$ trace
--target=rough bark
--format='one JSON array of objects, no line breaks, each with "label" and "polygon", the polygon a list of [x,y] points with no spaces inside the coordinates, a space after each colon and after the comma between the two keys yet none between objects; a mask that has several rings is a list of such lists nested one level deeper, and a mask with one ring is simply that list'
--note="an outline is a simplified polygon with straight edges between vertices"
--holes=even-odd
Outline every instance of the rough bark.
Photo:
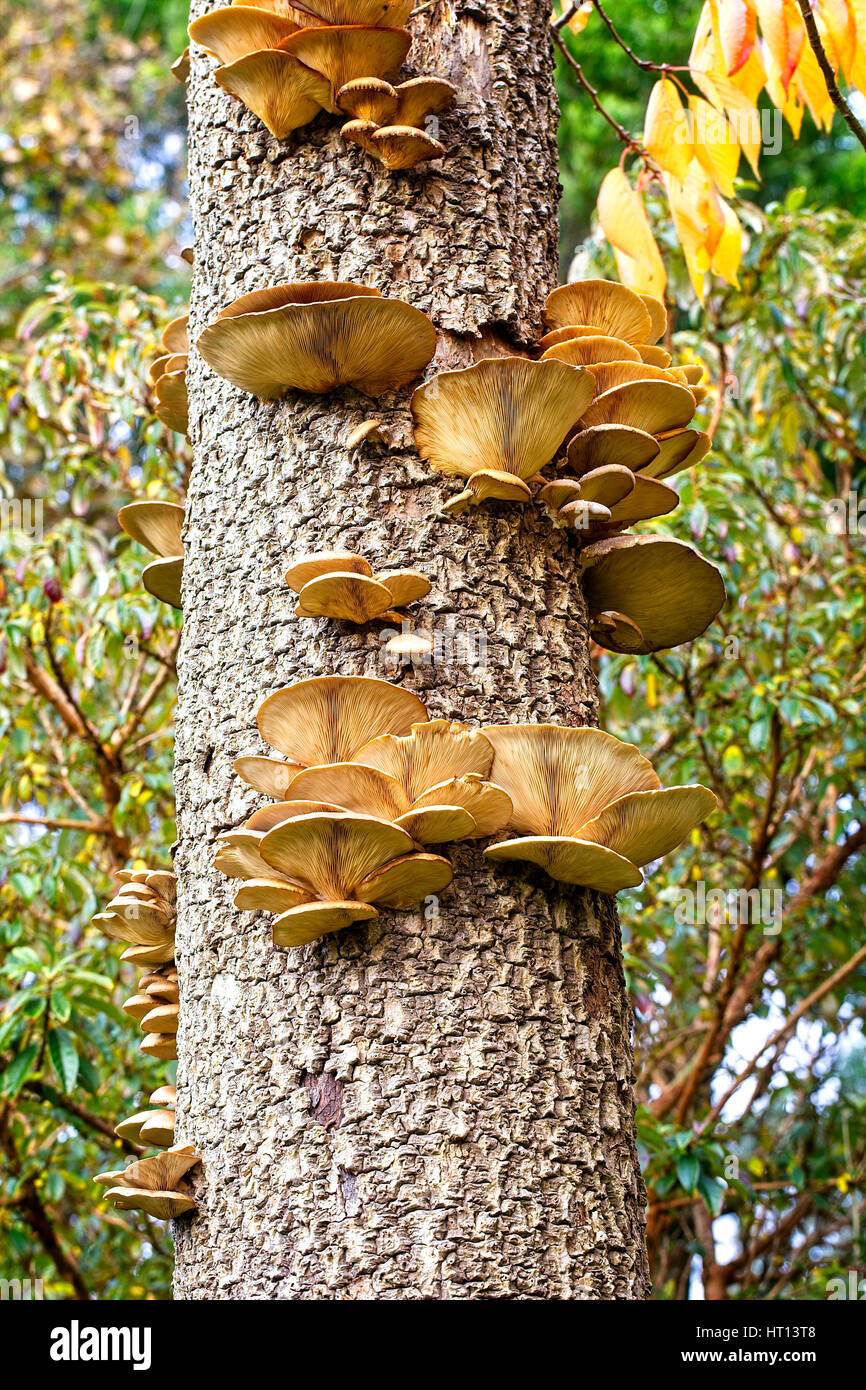
[{"label": "rough bark", "polygon": [[[456,883],[425,912],[394,913],[296,951],[274,949],[267,918],[234,911],[231,886],[211,869],[215,837],[260,804],[230,770],[239,752],[260,750],[254,714],[267,694],[302,677],[328,673],[379,675],[418,690],[434,717],[595,723],[595,686],[572,547],[534,508],[483,510],[457,520],[433,515],[453,484],[431,474],[412,451],[407,392],[372,403],[352,392],[263,404],[214,377],[193,352],[189,377],[195,458],[189,493],[177,739],[180,905],[179,1133],[203,1152],[196,1218],[176,1224],[178,1298],[318,1299],[641,1298],[648,1292],[642,1228],[644,1196],[634,1145],[630,1026],[613,901],[587,892],[561,890],[540,872],[486,868],[479,847],[450,848]],[[441,73],[460,87],[459,108],[441,122],[449,156],[438,169],[391,176],[341,144],[334,122],[325,118],[280,144],[211,83],[208,62],[194,54],[190,90],[191,197],[195,227],[193,338],[225,303],[247,290],[298,278],[362,280],[427,310],[441,332],[436,365],[461,363],[529,342],[556,274],[556,117],[546,0],[436,4],[416,17],[412,70]],[[282,576],[292,554],[346,546],[385,566],[418,565],[434,580],[416,624],[437,637],[436,662],[399,669],[387,663],[379,629],[296,619]],[[348,455],[344,440],[353,426],[375,414],[396,432],[392,449]]]}]

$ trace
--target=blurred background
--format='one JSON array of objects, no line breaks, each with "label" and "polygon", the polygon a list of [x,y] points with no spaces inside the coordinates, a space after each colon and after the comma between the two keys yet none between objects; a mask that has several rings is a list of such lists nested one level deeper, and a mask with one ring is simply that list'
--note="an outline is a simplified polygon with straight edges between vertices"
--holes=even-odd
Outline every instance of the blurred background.
[{"label": "blurred background", "polygon": [[[699,414],[715,441],[709,463],[678,478],[682,507],[651,528],[694,541],[723,569],[731,598],[719,621],[692,646],[642,660],[598,653],[602,727],[641,746],[667,785],[699,780],[714,788],[724,809],[642,889],[619,897],[636,1031],[640,1143],[650,1197],[648,1232],[657,1299],[814,1299],[850,1296],[863,1272],[866,1114],[863,943],[866,825],[864,542],[864,322],[866,154],[839,120],[819,134],[806,116],[799,142],[785,129],[779,152],[762,160],[762,183],[739,178],[737,210],[749,234],[737,287],[716,281],[699,305],[664,217],[654,227],[667,267],[678,357],[704,363],[710,393]],[[135,977],[88,919],[110,895],[111,870],[136,863],[166,865],[174,834],[171,780],[173,685],[180,619],[140,588],[143,552],[116,528],[116,508],[135,497],[182,497],[190,459],[186,442],[156,420],[143,378],[165,322],[186,307],[185,91],[168,70],[186,42],[184,0],[0,0],[0,509],[0,669],[0,1279],[42,1279],[45,1298],[170,1298],[170,1229],[139,1214],[101,1209],[91,1177],[122,1157],[112,1127],[171,1072],[139,1054],[136,1028],[119,1007]],[[615,275],[613,257],[593,223],[598,186],[622,148],[566,67],[561,73],[562,273]],[[596,18],[568,41],[609,113],[638,135],[654,75],[639,71]],[[611,8],[630,47],[657,62],[686,63],[701,6],[657,1]]]}]

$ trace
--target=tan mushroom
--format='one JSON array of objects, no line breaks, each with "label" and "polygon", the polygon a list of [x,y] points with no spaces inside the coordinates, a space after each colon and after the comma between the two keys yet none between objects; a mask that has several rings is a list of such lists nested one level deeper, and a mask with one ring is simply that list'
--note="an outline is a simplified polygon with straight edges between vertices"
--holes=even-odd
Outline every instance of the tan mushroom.
[{"label": "tan mushroom", "polygon": [[[303,24],[307,27],[326,25],[403,26],[415,6],[415,0],[305,0]],[[265,7],[283,13],[296,13],[298,9],[286,0],[265,0]]]},{"label": "tan mushroom", "polygon": [[113,938],[149,950],[169,950],[168,960],[172,957],[176,914],[176,891],[174,875],[163,871],[120,871],[116,876],[120,887],[105,909],[91,919],[105,934]]},{"label": "tan mushroom", "polygon": [[215,70],[214,77],[219,86],[241,100],[263,123],[277,139],[284,139],[293,131],[309,123],[330,103],[330,84],[320,72],[314,71],[283,48],[269,48],[247,54]]},{"label": "tan mushroom", "polygon": [[398,85],[396,89],[398,105],[391,122],[394,126],[423,128],[427,117],[437,115],[450,108],[456,99],[456,88],[446,80],[430,76],[419,76]]},{"label": "tan mushroom", "polygon": [[386,299],[370,288],[346,283],[325,282],[318,284],[289,284],[243,296],[223,310],[198,340],[199,349],[210,366],[220,375],[262,399],[277,399],[291,388],[319,394],[350,385],[372,397],[403,386],[421,373],[436,349],[435,327],[422,312],[399,300]]},{"label": "tan mushroom", "polygon": [[359,122],[376,126],[388,123],[395,114],[399,104],[397,90],[389,83],[381,79],[370,77],[361,77],[346,84],[337,92],[337,104],[340,110]]},{"label": "tan mushroom", "polygon": [[380,127],[368,136],[368,148],[389,170],[396,171],[411,169],[422,163],[442,157],[445,152],[444,145],[423,130],[412,126],[395,124]]},{"label": "tan mushroom", "polygon": [[188,31],[191,39],[222,64],[227,65],[247,56],[265,50],[277,49],[282,41],[298,31],[299,26],[294,19],[271,10],[247,5],[233,5],[215,9],[192,21]]},{"label": "tan mushroom", "polygon": [[630,343],[651,342],[652,318],[649,310],[639,294],[618,283],[599,279],[588,279],[558,288],[547,297],[543,317],[549,328],[558,329],[574,325],[594,325],[597,332],[621,338]]},{"label": "tan mushroom", "polygon": [[163,1108],[138,1112],[129,1117],[116,1126],[114,1132],[119,1137],[133,1143],[164,1148],[168,1148],[174,1143],[175,1113],[173,1109]]},{"label": "tan mushroom", "polygon": [[181,369],[166,371],[156,380],[153,390],[155,401],[154,413],[161,422],[174,431],[185,435],[188,431],[188,395],[186,381],[186,365]]},{"label": "tan mushroom", "polygon": [[658,346],[647,344],[638,344],[635,349],[643,361],[648,364],[663,368],[670,367],[672,360],[671,354]]},{"label": "tan mushroom", "polygon": [[[458,510],[491,496],[524,501],[529,494],[525,483],[550,461],[591,400],[594,382],[588,370],[556,362],[535,362],[516,357],[485,359],[469,368],[442,373],[415,391],[412,400],[416,448],[438,471],[469,477],[471,485],[445,508]],[[477,473],[483,476],[473,488],[471,480]]]},{"label": "tan mushroom", "polygon": [[189,47],[186,47],[170,66],[170,71],[173,76],[179,83],[184,84],[187,82],[190,71],[190,60]]},{"label": "tan mushroom", "polygon": [[659,454],[643,470],[645,476],[663,478],[697,465],[709,452],[712,446],[712,440],[709,434],[690,428],[658,436]]},{"label": "tan mushroom", "polygon": [[605,424],[622,424],[655,435],[686,427],[694,414],[696,406],[693,394],[687,387],[668,380],[636,380],[613,388],[597,396],[581,418],[581,423],[584,428]]},{"label": "tan mushroom", "polygon": [[409,691],[375,678],[331,676],[306,680],[276,692],[265,700],[258,713],[257,722],[262,738],[299,768],[352,760],[359,749],[381,734],[409,734],[413,724],[426,722],[426,709],[418,697]]},{"label": "tan mushroom", "polygon": [[540,360],[556,360],[565,362],[570,365],[579,366],[617,361],[641,362],[642,356],[638,349],[622,339],[600,334],[588,334],[581,337],[560,342],[549,347],[544,351]]},{"label": "tan mushroom", "polygon": [[[597,541],[581,552],[581,583],[592,623],[596,614],[621,613],[639,628],[643,638],[640,648],[624,648],[644,654],[677,646],[703,633],[720,611],[727,595],[720,572],[688,544],[665,537],[626,535]],[[620,651],[611,641],[609,632],[592,626],[593,639],[601,646]]]},{"label": "tan mushroom", "polygon": [[610,464],[625,466],[633,472],[647,471],[660,452],[660,446],[651,433],[628,426],[617,424],[606,424],[581,429],[570,441],[567,451],[567,463],[572,472],[578,476]]},{"label": "tan mushroom", "polygon": [[181,535],[185,514],[184,507],[173,502],[143,501],[125,505],[118,513],[118,520],[123,530],[133,539],[161,558],[156,562],[146,566],[142,573],[142,584],[152,595],[176,608],[181,608],[181,583],[183,568],[183,546]]},{"label": "tan mushroom", "polygon": [[339,113],[337,94],[346,84],[359,78],[373,77],[386,80],[396,77],[407,55],[412,38],[404,28],[376,27],[353,24],[339,26],[302,29],[282,42],[282,50],[291,55],[307,68],[327,78],[328,89],[322,104],[333,113]]},{"label": "tan mushroom", "polygon": [[663,302],[656,297],[645,293],[638,292],[640,297],[650,316],[650,329],[646,339],[646,344],[655,344],[665,333],[667,329],[667,311]]},{"label": "tan mushroom", "polygon": [[431,585],[428,579],[418,571],[396,570],[374,574],[368,562],[362,556],[341,552],[323,552],[306,557],[294,563],[285,576],[286,582],[299,596],[296,615],[306,617],[327,617],[361,623],[385,616],[400,621],[395,609],[413,602],[429,593]]},{"label": "tan mushroom", "polygon": [[140,1051],[146,1055],[162,1061],[168,1061],[177,1060],[176,1034],[172,1033],[147,1033],[140,1045]]},{"label": "tan mushroom", "polygon": [[371,120],[354,119],[341,126],[341,137],[346,141],[357,145],[369,154],[375,154],[375,150],[372,144],[372,137],[378,129],[377,124]]},{"label": "tan mushroom", "polygon": [[595,729],[574,729],[548,725],[489,726],[483,730],[495,750],[492,773],[511,795],[514,807],[510,824],[519,836],[488,848],[484,855],[494,861],[526,860],[540,865],[555,879],[613,893],[642,883],[639,867],[679,844],[716,805],[714,794],[699,786],[660,791],[659,780],[650,763],[633,747]]},{"label": "tan mushroom", "polygon": [[108,1188],[102,1195],[120,1210],[141,1210],[158,1219],[171,1219],[196,1208],[186,1174],[202,1159],[191,1146],[173,1146],[161,1154],[133,1161],[123,1170],[98,1175],[94,1180]]}]

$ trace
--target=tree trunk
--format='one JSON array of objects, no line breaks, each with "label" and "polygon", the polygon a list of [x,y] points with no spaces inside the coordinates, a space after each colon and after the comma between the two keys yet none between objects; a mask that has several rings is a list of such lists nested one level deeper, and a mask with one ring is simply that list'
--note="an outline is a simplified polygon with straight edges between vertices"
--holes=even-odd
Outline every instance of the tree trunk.
[{"label": "tree trunk", "polygon": [[[572,544],[533,507],[481,509],[457,520],[433,516],[454,483],[430,474],[412,449],[409,391],[374,402],[351,391],[264,404],[217,379],[193,352],[189,380],[195,462],[189,489],[177,738],[180,906],[177,939],[181,986],[179,1134],[203,1153],[197,1217],[177,1224],[176,1296],[188,1299],[627,1299],[647,1296],[642,1185],[634,1143],[629,1011],[613,900],[556,885],[540,871],[487,866],[477,845],[445,848],[455,867],[455,884],[424,912],[382,912],[378,920],[288,952],[272,946],[269,918],[235,911],[232,886],[212,868],[215,837],[261,804],[230,768],[238,753],[261,750],[254,717],[266,695],[301,678],[331,673],[377,675],[416,690],[434,716],[485,722],[595,723],[596,689]],[[365,281],[428,312],[440,331],[436,369],[525,346],[537,332],[543,298],[556,282],[556,114],[547,0],[436,3],[416,17],[412,71],[443,74],[459,87],[459,107],[441,122],[448,157],[435,168],[391,175],[342,142],[330,117],[279,143],[211,82],[209,61],[194,53],[190,87],[190,182],[195,231],[193,339],[224,304],[246,291],[297,279]],[[318,549],[357,549],[379,567],[418,566],[434,581],[417,623],[435,636],[434,661],[398,669],[388,663],[379,629],[297,619],[283,575],[290,557]],[[348,432],[372,416],[396,432],[392,448],[346,453]]]}]

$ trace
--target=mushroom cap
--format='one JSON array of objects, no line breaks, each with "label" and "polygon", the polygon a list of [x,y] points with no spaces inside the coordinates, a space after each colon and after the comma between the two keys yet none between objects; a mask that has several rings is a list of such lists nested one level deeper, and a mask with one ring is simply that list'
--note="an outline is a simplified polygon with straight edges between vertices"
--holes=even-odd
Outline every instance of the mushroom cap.
[{"label": "mushroom cap", "polygon": [[223,307],[217,315],[217,321],[235,318],[248,314],[261,313],[291,305],[321,304],[352,298],[367,298],[382,299],[381,293],[373,287],[359,284],[355,282],[314,281],[310,282],[289,282],[248,292]]},{"label": "mushroom cap", "polygon": [[537,499],[554,517],[563,506],[578,499],[581,494],[581,484],[576,478],[560,477],[545,484],[538,490]]},{"label": "mushroom cap", "polygon": [[150,996],[144,993],[138,993],[125,1001],[122,1006],[123,1011],[133,1018],[139,1020],[145,1016],[153,1007],[153,1001]]},{"label": "mushroom cap", "polygon": [[332,804],[341,810],[394,822],[409,809],[412,801],[396,778],[374,767],[363,766],[351,761],[309,768],[299,773],[292,786],[293,795],[315,799]]},{"label": "mushroom cap", "polygon": [[151,363],[146,374],[146,381],[148,386],[152,389],[161,376],[165,373],[166,365],[171,359],[172,355],[160,351],[160,355],[155,358]]},{"label": "mushroom cap", "polygon": [[148,1098],[151,1104],[161,1107],[173,1108],[176,1104],[177,1092],[177,1087],[173,1084],[166,1084],[156,1089]]},{"label": "mushroom cap", "polygon": [[182,609],[181,587],[184,561],[183,555],[175,557],[157,560],[146,566],[142,573],[142,584],[151,595],[177,609]]},{"label": "mushroom cap", "polygon": [[244,829],[265,833],[276,825],[297,817],[323,811],[338,811],[346,808],[334,803],[315,800],[293,798],[289,800],[283,801],[260,809],[247,819]]},{"label": "mushroom cap", "polygon": [[578,485],[581,500],[599,503],[607,508],[612,509],[622,502],[634,491],[636,483],[635,476],[631,470],[621,465],[610,464],[595,469],[583,474]]},{"label": "mushroom cap", "polygon": [[511,799],[504,789],[491,782],[486,781],[478,774],[471,773],[451,779],[430,789],[414,801],[412,810],[420,810],[429,805],[441,804],[460,807],[470,814],[474,822],[474,829],[467,833],[467,838],[484,838],[503,828],[508,822],[513,810]]},{"label": "mushroom cap", "polygon": [[161,1154],[133,1160],[124,1170],[117,1185],[148,1191],[173,1191],[187,1172],[201,1161],[201,1156],[190,1146],[175,1145]]},{"label": "mushroom cap", "polygon": [[212,10],[190,23],[188,31],[191,39],[221,63],[227,65],[252,53],[279,47],[280,43],[298,30],[299,26],[292,18],[268,9],[238,4]]},{"label": "mushroom cap", "polygon": [[641,521],[669,514],[679,505],[679,495],[674,489],[655,479],[638,474],[634,479],[634,486],[628,495],[611,508],[611,517],[608,525],[621,530]]},{"label": "mushroom cap", "polygon": [[413,843],[409,834],[394,825],[374,817],[345,813],[312,815],[285,822],[267,833],[261,843],[260,851],[265,861],[304,887],[308,887],[315,897],[331,901],[354,900],[356,887],[371,873],[387,861],[413,851]]},{"label": "mushroom cap", "polygon": [[156,980],[147,986],[145,992],[154,1002],[163,1002],[175,1005],[179,999],[179,986],[177,980]]},{"label": "mushroom cap", "polygon": [[393,607],[403,607],[425,597],[431,590],[431,583],[427,576],[418,571],[405,569],[382,571],[375,576],[380,583],[385,585],[391,594],[391,602]]},{"label": "mushroom cap", "polygon": [[141,1210],[153,1218],[165,1220],[174,1219],[185,1213],[196,1209],[196,1201],[189,1195],[175,1191],[151,1191],[126,1187],[113,1187],[104,1192],[104,1198],[112,1202],[118,1210]]},{"label": "mushroom cap", "polygon": [[487,726],[483,731],[495,749],[491,778],[509,794],[514,806],[509,826],[520,835],[547,837],[576,836],[582,826],[602,812],[607,805],[629,792],[656,789],[660,782],[651,764],[634,747],[596,729],[564,727],[552,724],[503,726]]},{"label": "mushroom cap", "polygon": [[711,436],[707,433],[690,428],[673,432],[658,439],[659,455],[643,469],[644,476],[662,478],[696,465],[708,454],[712,446]]},{"label": "mushroom cap", "polygon": [[371,154],[375,153],[371,140],[378,127],[377,123],[371,120],[357,118],[343,124],[340,131],[341,137],[348,142],[354,143],[367,152]]},{"label": "mushroom cap", "polygon": [[142,1111],[134,1114],[122,1121],[114,1128],[114,1132],[118,1137],[137,1143],[141,1127],[147,1117],[156,1112],[150,1111]]},{"label": "mushroom cap", "polygon": [[434,844],[471,838],[475,832],[475,821],[471,814],[460,806],[438,804],[421,807],[413,807],[394,822],[403,829],[419,844]]},{"label": "mushroom cap", "polygon": [[264,49],[250,53],[214,70],[214,77],[219,86],[241,100],[263,123],[277,139],[285,139],[292,131],[310,123],[331,100],[328,80],[281,47]]},{"label": "mushroom cap", "polygon": [[429,896],[443,891],[453,880],[453,869],[448,860],[440,856],[427,853],[411,853],[390,861],[372,872],[358,887],[358,898],[386,907],[405,909],[415,905]]},{"label": "mushroom cap", "polygon": [[433,651],[433,643],[430,638],[418,632],[398,633],[385,643],[384,651],[391,655],[423,658]]},{"label": "mushroom cap", "polygon": [[[352,291],[349,297],[285,302],[272,308],[250,308],[250,296],[244,296],[246,307],[229,306],[198,340],[199,350],[212,368],[235,385],[263,399],[277,399],[291,388],[320,394],[348,385],[372,396],[401,387],[420,374],[435,352],[436,330],[425,314],[402,301]],[[263,294],[258,291],[254,304],[262,302]]]},{"label": "mushroom cap", "polygon": [[187,46],[170,66],[170,72],[177,81],[181,83],[186,83],[189,77],[190,67],[189,47]]},{"label": "mushroom cap", "polygon": [[388,82],[372,77],[362,77],[346,83],[337,93],[337,104],[340,110],[363,123],[386,124],[394,115],[397,109],[399,100],[396,89]]},{"label": "mushroom cap", "polygon": [[189,340],[188,331],[189,313],[185,312],[171,320],[162,331],[161,338],[161,343],[166,353],[170,355],[186,355],[189,351]]},{"label": "mushroom cap", "polygon": [[167,1148],[173,1144],[175,1132],[175,1112],[171,1107],[148,1112],[140,1128],[139,1135],[139,1142],[156,1147]]},{"label": "mushroom cap", "polygon": [[694,364],[685,364],[678,368],[682,373],[687,383],[691,385],[697,385],[701,380],[704,374],[704,367],[700,364],[696,363]]},{"label": "mushroom cap", "polygon": [[151,1009],[140,1021],[141,1029],[147,1033],[166,1034],[172,1034],[177,1032],[179,1016],[179,1004],[160,1004]]},{"label": "mushroom cap", "polygon": [[580,838],[605,845],[639,867],[660,858],[681,844],[693,829],[703,821],[719,804],[714,793],[702,785],[695,784],[632,793],[615,800],[598,816],[581,828]]},{"label": "mushroom cap", "polygon": [[658,456],[660,447],[653,435],[643,430],[620,424],[605,424],[582,429],[570,441],[567,451],[568,467],[579,476],[609,464],[622,465],[635,472],[647,469]]},{"label": "mushroom cap", "polygon": [[259,847],[265,832],[233,832],[219,837],[217,850],[214,859],[214,867],[229,878],[239,878],[245,880],[278,880],[282,877],[260,856]]},{"label": "mushroom cap", "polygon": [[448,499],[441,510],[452,515],[461,515],[471,506],[477,506],[488,500],[496,500],[523,503],[531,501],[531,491],[521,479],[510,473],[491,469],[479,469],[470,476],[464,490]]},{"label": "mushroom cap", "polygon": [[685,386],[684,380],[676,376],[676,369],[664,369],[650,365],[640,361],[611,361],[593,364],[589,368],[595,378],[597,395],[631,382],[658,381],[675,381],[676,385]]},{"label": "mushroom cap", "polygon": [[137,965],[161,965],[173,960],[175,947],[173,933],[157,943],[152,945],[135,943],[128,946],[121,954],[120,959]]},{"label": "mushroom cap", "polygon": [[448,780],[474,774],[487,778],[493,762],[493,749],[484,734],[455,721],[438,719],[415,724],[403,735],[388,734],[374,738],[356,749],[353,754],[353,761],[368,768],[376,769],[394,779],[402,789],[409,807],[427,792]]},{"label": "mushroom cap", "polygon": [[666,350],[654,345],[646,344],[638,344],[635,349],[643,362],[663,368],[670,367],[672,360],[671,354]]},{"label": "mushroom cap", "polygon": [[124,505],[117,513],[118,522],[127,535],[145,547],[152,553],[162,557],[175,557],[184,553],[181,532],[185,516],[185,507],[175,503],[158,501],[140,501]]},{"label": "mushroom cap", "polygon": [[262,911],[283,913],[310,900],[310,893],[280,879],[249,879],[244,882],[235,895],[234,904],[240,911]]},{"label": "mushroom cap", "polygon": [[358,922],[372,920],[378,916],[376,909],[370,905],[356,900],[311,902],[289,909],[275,920],[272,930],[274,944],[278,946],[291,947],[307,944],[326,934],[332,933]]},{"label": "mushroom cap", "polygon": [[468,368],[444,372],[416,390],[412,399],[416,448],[439,471],[470,477],[481,470],[509,473],[523,480],[533,476],[551,459],[590,402],[595,382],[588,371],[557,362],[535,362],[519,357],[487,358]]},{"label": "mushroom cap", "polygon": [[595,324],[571,324],[546,332],[538,341],[537,347],[543,351],[552,346],[577,339],[586,336],[597,336],[604,331]]},{"label": "mushroom cap", "polygon": [[325,617],[362,624],[371,621],[392,607],[393,601],[390,589],[376,579],[353,571],[324,574],[311,580],[301,589],[296,612],[299,617]]},{"label": "mushroom cap", "polygon": [[487,848],[484,852],[485,858],[499,862],[521,860],[532,862],[538,865],[557,881],[592,888],[612,895],[626,888],[639,886],[642,882],[642,874],[634,865],[603,845],[587,843],[577,838],[561,836],[532,836],[505,841]]},{"label": "mushroom cap", "polygon": [[557,343],[545,349],[540,360],[559,360],[571,365],[580,366],[617,361],[627,361],[640,362],[642,358],[638,349],[622,339],[600,334],[591,334]]},{"label": "mushroom cap", "polygon": [[663,301],[652,295],[638,291],[638,295],[649,313],[651,324],[646,340],[646,344],[655,344],[667,330],[667,310]]},{"label": "mushroom cap", "polygon": [[159,1060],[168,1061],[177,1060],[176,1033],[147,1033],[141,1042],[139,1050],[149,1056]]},{"label": "mushroom cap", "polygon": [[404,28],[346,25],[302,29],[283,41],[281,47],[307,67],[328,79],[329,90],[323,105],[333,113],[340,113],[336,95],[347,83],[359,78],[373,77],[386,80],[396,77],[409,51],[411,36]]},{"label": "mushroom cap", "polygon": [[154,412],[159,420],[175,432],[186,434],[188,429],[188,396],[186,382],[186,374],[185,370],[166,372],[156,380],[154,388],[155,405]]},{"label": "mushroom cap", "polygon": [[[581,584],[590,614],[614,611],[625,615],[641,629],[643,640],[639,655],[674,647],[703,633],[722,608],[727,595],[721,573],[688,544],[667,537],[627,535],[597,541],[583,550],[581,557]],[[593,631],[594,640],[612,650],[620,649]]]},{"label": "mushroom cap", "polygon": [[382,423],[379,419],[367,419],[350,432],[349,436],[345,440],[345,446],[348,452],[354,452],[362,443],[369,442],[373,444],[384,445],[388,443],[388,433],[383,430]]},{"label": "mushroom cap", "polygon": [[436,139],[423,130],[411,125],[387,125],[380,127],[368,137],[368,148],[389,170],[396,171],[410,169],[423,162],[442,157],[445,153],[445,147]]},{"label": "mushroom cap", "polygon": [[610,522],[611,509],[601,503],[579,498],[562,506],[555,518],[559,524],[569,526],[578,532],[588,532]]},{"label": "mushroom cap", "polygon": [[672,381],[652,380],[638,380],[615,387],[598,395],[582,416],[581,423],[584,428],[605,424],[622,424],[654,435],[683,427],[688,424],[694,414],[696,406],[694,397],[689,389]]},{"label": "mushroom cap", "polygon": [[458,90],[449,82],[441,78],[430,76],[420,76],[401,83],[396,89],[398,100],[398,105],[392,124],[403,127],[414,127],[422,128],[428,116],[439,113],[453,106]]},{"label": "mushroom cap", "polygon": [[241,779],[254,789],[262,794],[282,801],[287,793],[293,779],[301,769],[300,764],[259,755],[245,755],[233,761],[233,769]]},{"label": "mushroom cap", "polygon": [[544,322],[553,329],[574,325],[595,325],[597,331],[634,343],[650,341],[652,321],[650,313],[640,296],[622,284],[601,279],[588,279],[558,288],[547,297],[543,314]]},{"label": "mushroom cap", "polygon": [[643,635],[637,624],[623,614],[613,611],[608,611],[593,615],[591,626],[592,636],[597,645],[620,652],[639,652],[643,642]]},{"label": "mushroom cap", "polygon": [[414,724],[426,722],[426,709],[416,694],[376,678],[333,676],[308,679],[274,693],[260,707],[257,718],[259,731],[266,742],[302,767],[349,761],[371,740],[385,734],[408,734]]}]

